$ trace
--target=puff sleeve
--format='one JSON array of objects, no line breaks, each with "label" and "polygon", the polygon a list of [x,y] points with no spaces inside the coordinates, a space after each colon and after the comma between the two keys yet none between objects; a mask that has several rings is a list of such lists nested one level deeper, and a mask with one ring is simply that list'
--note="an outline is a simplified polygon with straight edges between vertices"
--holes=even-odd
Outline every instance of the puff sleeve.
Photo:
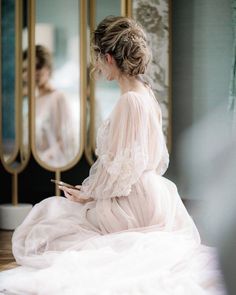
[{"label": "puff sleeve", "polygon": [[104,199],[122,196],[128,196],[131,191],[132,185],[137,182],[143,172],[147,168],[148,162],[148,112],[145,106],[140,100],[138,96],[128,92],[120,98],[115,108],[110,117],[110,120],[105,127],[106,131],[98,136],[96,154],[97,152],[98,159],[91,168],[89,177],[85,179],[82,184],[81,191],[82,195],[96,199]]}]

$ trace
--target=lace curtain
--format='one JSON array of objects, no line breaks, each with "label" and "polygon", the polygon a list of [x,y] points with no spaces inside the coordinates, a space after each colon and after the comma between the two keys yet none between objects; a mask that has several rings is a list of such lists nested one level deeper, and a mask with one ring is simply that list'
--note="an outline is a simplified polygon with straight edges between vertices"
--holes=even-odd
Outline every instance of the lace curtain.
[{"label": "lace curtain", "polygon": [[229,109],[232,115],[232,120],[233,130],[235,130],[236,132],[236,0],[231,0],[232,10],[232,22],[234,33],[233,53],[232,67],[231,72],[230,82],[229,97]]}]

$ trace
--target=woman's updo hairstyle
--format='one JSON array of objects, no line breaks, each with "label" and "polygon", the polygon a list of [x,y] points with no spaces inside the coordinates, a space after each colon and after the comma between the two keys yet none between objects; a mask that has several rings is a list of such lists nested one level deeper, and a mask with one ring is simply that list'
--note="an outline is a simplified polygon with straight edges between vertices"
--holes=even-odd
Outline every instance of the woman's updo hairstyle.
[{"label": "woman's updo hairstyle", "polygon": [[91,45],[92,50],[92,54],[95,60],[103,59],[106,53],[111,54],[115,60],[117,65],[121,72],[121,73],[132,76],[136,76],[140,74],[145,74],[148,65],[151,58],[151,54],[149,49],[147,45],[147,41],[145,33],[141,26],[134,20],[126,17],[119,17],[109,16],[102,20],[94,32],[92,36]]}]

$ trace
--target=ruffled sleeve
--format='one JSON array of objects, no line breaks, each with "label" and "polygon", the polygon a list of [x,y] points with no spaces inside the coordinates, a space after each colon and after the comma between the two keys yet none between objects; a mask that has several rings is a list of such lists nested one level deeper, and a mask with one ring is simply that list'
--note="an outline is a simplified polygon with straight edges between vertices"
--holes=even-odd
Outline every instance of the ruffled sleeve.
[{"label": "ruffled sleeve", "polygon": [[[160,154],[160,161],[162,152],[158,151],[160,142],[160,138],[156,133],[152,133],[152,121],[150,118],[150,106],[140,96],[136,95],[132,92],[128,92],[120,98],[108,121],[104,125],[98,135],[96,152],[98,159],[91,168],[89,177],[82,182],[81,192],[84,197],[91,197],[95,199],[104,199],[129,195],[133,185],[137,182],[145,170],[149,170],[152,159],[150,156],[150,146],[153,146],[153,153]],[[159,125],[156,129],[160,129],[160,125]],[[155,116],[156,122],[158,120]]]}]

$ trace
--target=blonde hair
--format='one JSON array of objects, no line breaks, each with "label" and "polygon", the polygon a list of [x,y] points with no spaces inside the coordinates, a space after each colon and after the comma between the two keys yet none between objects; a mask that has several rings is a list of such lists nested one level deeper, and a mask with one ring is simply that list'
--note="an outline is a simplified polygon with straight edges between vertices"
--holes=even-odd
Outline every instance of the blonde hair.
[{"label": "blonde hair", "polygon": [[[92,63],[95,64],[95,60],[103,60],[106,53],[108,53],[112,55],[116,62],[117,66],[122,73],[131,76],[137,76],[140,74],[145,74],[146,71],[151,58],[151,53],[147,45],[147,40],[146,35],[142,27],[134,20],[130,18],[110,16],[101,21],[92,35],[91,44]],[[92,71],[96,73],[96,67]]]}]

